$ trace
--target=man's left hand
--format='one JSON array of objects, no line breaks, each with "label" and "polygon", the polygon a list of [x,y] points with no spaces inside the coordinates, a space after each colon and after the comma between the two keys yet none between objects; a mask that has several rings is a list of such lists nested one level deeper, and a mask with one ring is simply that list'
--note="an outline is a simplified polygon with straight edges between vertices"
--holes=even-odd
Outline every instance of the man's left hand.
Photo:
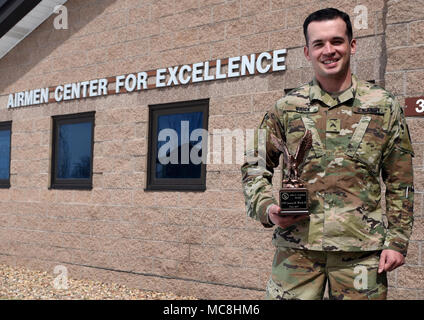
[{"label": "man's left hand", "polygon": [[382,251],[380,258],[378,269],[378,273],[380,273],[384,271],[389,272],[404,264],[405,263],[405,259],[403,255],[395,250],[386,249]]}]

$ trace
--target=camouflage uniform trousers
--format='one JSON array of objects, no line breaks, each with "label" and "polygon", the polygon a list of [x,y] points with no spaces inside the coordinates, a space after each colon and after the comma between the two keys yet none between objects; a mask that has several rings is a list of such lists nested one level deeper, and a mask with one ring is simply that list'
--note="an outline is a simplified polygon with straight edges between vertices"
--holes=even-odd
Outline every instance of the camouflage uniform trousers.
[{"label": "camouflage uniform trousers", "polygon": [[280,247],[276,250],[272,266],[272,274],[266,289],[266,299],[277,300],[295,299],[306,300],[323,300],[327,279],[329,299],[382,300],[387,299],[387,277],[385,272],[378,274],[377,272],[381,251],[349,252],[337,252],[315,251]]}]

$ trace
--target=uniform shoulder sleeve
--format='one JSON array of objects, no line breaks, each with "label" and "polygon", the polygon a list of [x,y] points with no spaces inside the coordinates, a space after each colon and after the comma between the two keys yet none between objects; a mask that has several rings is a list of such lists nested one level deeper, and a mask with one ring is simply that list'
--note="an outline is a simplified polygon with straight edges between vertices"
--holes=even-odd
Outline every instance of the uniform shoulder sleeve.
[{"label": "uniform shoulder sleeve", "polygon": [[413,214],[414,191],[412,159],[414,153],[408,128],[402,109],[396,98],[390,98],[391,102],[391,117],[388,134],[389,134],[389,141],[384,151],[382,170],[382,177],[386,187],[386,213],[388,225],[383,249],[388,249],[395,250],[406,255],[414,221]]},{"label": "uniform shoulder sleeve", "polygon": [[387,103],[390,108],[391,118],[390,116],[389,131],[389,139],[388,143],[384,157],[385,158],[395,149],[399,150],[414,156],[414,152],[411,139],[409,130],[404,114],[402,107],[396,98],[390,95]]}]

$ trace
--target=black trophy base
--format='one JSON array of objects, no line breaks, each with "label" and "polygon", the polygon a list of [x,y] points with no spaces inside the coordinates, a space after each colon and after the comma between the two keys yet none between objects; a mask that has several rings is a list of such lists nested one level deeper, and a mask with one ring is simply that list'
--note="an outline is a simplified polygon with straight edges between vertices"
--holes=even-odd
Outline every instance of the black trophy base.
[{"label": "black trophy base", "polygon": [[279,193],[280,203],[280,209],[281,207],[280,215],[309,215],[308,204],[308,190],[305,188],[282,188]]}]

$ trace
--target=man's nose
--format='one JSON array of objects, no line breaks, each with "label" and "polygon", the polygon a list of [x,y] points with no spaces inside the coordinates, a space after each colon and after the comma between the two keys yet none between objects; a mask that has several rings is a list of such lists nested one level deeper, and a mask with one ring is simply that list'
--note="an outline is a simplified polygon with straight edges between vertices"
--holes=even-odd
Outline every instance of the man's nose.
[{"label": "man's nose", "polygon": [[329,42],[325,44],[323,50],[323,54],[330,55],[334,54],[335,52],[334,48],[331,44],[331,42],[330,44]]}]

